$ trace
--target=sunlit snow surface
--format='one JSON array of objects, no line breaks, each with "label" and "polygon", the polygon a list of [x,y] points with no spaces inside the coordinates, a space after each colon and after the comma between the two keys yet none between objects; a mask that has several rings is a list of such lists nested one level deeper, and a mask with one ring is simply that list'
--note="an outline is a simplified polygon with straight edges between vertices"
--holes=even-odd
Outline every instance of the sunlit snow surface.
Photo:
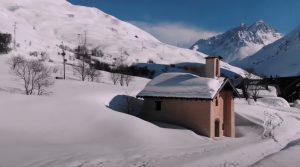
[{"label": "sunlit snow surface", "polygon": [[[188,49],[180,48],[163,43],[159,41],[154,37],[148,33],[128,23],[122,21],[95,8],[84,7],[80,6],[75,6],[64,0],[55,0],[51,1],[41,0],[0,0],[0,21],[5,24],[0,24],[0,31],[13,34],[13,26],[16,21],[17,25],[16,34],[16,39],[18,46],[18,54],[28,55],[31,52],[36,51],[40,52],[45,51],[50,55],[51,60],[61,62],[63,58],[57,53],[62,51],[58,47],[62,42],[71,49],[75,48],[80,44],[84,43],[85,32],[87,37],[87,44],[90,49],[96,48],[104,53],[104,57],[97,57],[101,62],[112,63],[122,55],[125,63],[130,64],[146,63],[150,60],[158,64],[172,64],[188,62],[204,64],[206,55],[202,53]],[[236,73],[243,76],[245,72],[241,69],[225,63],[220,64],[225,69]],[[68,63],[74,63],[73,54],[67,51],[67,55]]]},{"label": "sunlit snow surface", "polygon": [[[271,154],[279,151],[293,140],[300,139],[300,117],[298,109],[282,106],[283,100],[274,101],[262,100],[256,103],[239,99],[235,100],[237,138],[227,138],[211,139],[197,135],[191,131],[183,128],[173,128],[173,126],[160,126],[114,110],[110,105],[120,103],[118,95],[129,95],[134,96],[145,87],[150,80],[136,77],[129,87],[116,86],[111,83],[109,73],[103,72],[103,77],[100,82],[81,82],[73,73],[71,66],[67,65],[67,80],[57,80],[54,86],[49,89],[49,94],[44,96],[26,96],[23,91],[22,82],[13,76],[7,64],[9,57],[19,54],[27,56],[30,51],[47,51],[54,62],[46,64],[59,69],[53,76],[61,76],[62,72],[61,57],[56,54],[60,50],[56,47],[63,39],[65,44],[74,47],[79,43],[77,34],[87,30],[90,43],[95,44],[103,49],[107,55],[102,59],[109,62],[115,57],[119,56],[121,47],[129,53],[128,63],[135,61],[146,61],[150,58],[165,63],[188,61],[205,63],[200,53],[163,44],[150,35],[129,24],[120,21],[98,10],[84,7],[74,6],[63,0],[48,1],[38,0],[0,0],[0,20],[6,23],[0,25],[1,31],[12,32],[12,24],[17,21],[17,40],[20,45],[17,50],[8,55],[0,55],[0,167],[7,167],[96,167],[101,166],[131,167],[146,166],[150,167],[165,166],[248,166]],[[265,111],[279,114],[284,120],[283,125],[275,131],[277,142],[272,139],[262,139],[261,134]],[[241,73],[242,70],[224,63],[223,68],[231,69]],[[134,35],[138,35],[137,39]]]},{"label": "sunlit snow surface", "polygon": [[145,88],[137,96],[146,97],[167,97],[190,98],[196,98],[209,99],[213,99],[225,80],[225,78],[210,78],[200,77],[192,74],[184,73],[163,73],[157,77],[147,84]]},{"label": "sunlit snow surface", "polygon": [[300,49],[300,27],[298,27],[282,38],[275,42],[262,48],[259,52],[239,62],[234,62],[233,64],[240,66],[244,68],[251,68],[255,69],[257,73],[262,74],[269,76],[298,76],[300,73],[300,59],[299,55]]},{"label": "sunlit snow surface", "polygon": [[[121,113],[110,108],[111,104],[122,104],[117,97],[121,95],[128,95],[135,96],[150,80],[136,77],[129,87],[114,86],[109,78],[110,74],[104,72],[100,83],[83,82],[73,75],[71,68],[67,65],[67,80],[57,80],[54,86],[49,90],[51,94],[44,96],[26,96],[23,91],[22,82],[16,79],[11,73],[6,63],[9,55],[0,56],[0,123],[0,165],[6,167],[38,167],[42,166],[47,167],[64,166],[68,167],[79,166],[87,167],[110,166],[120,167],[127,166],[192,166],[218,166],[228,164],[234,164],[238,166],[246,166],[252,164],[270,154],[277,152],[290,142],[299,138],[300,126],[300,113],[298,109],[273,104],[277,102],[261,100],[257,103],[236,99],[235,103],[237,116],[236,125],[237,138],[227,138],[211,139],[197,135],[191,131],[183,128],[173,128],[173,126],[158,126],[152,123],[144,121],[136,117]],[[278,142],[271,139],[261,139],[264,111],[271,113],[277,113],[284,118],[284,125],[275,131]],[[60,73],[62,68],[62,64],[56,64],[60,71],[56,75]]]}]

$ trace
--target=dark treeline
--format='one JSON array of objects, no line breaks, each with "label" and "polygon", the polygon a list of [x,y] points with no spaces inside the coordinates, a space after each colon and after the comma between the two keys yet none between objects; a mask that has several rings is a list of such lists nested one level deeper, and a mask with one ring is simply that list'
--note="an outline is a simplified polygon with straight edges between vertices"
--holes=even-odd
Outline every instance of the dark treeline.
[{"label": "dark treeline", "polygon": [[101,70],[113,73],[119,73],[129,75],[142,77],[149,78],[153,78],[155,74],[155,71],[151,70],[150,70],[146,67],[138,67],[133,65],[131,66],[121,65],[123,66],[113,66],[113,67],[109,64],[102,62],[101,62],[97,60],[93,60],[94,62],[95,63],[91,65],[98,70]]}]

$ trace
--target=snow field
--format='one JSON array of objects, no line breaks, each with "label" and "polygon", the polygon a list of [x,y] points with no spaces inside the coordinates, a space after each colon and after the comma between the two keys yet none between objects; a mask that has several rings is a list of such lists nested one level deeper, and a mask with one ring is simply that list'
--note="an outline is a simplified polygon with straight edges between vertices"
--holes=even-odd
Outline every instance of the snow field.
[{"label": "snow field", "polygon": [[[134,96],[144,87],[149,80],[141,78],[135,78],[132,84],[128,87],[115,86],[109,79],[109,73],[102,72],[103,76],[100,83],[82,82],[72,75],[72,71],[67,71],[68,80],[56,80],[56,84],[50,89],[51,93],[46,96],[27,96],[22,93],[22,85],[14,76],[9,74],[9,69],[6,63],[10,55],[0,56],[0,107],[0,131],[1,135],[0,142],[0,165],[7,167],[24,166],[33,167],[44,166],[48,167],[61,166],[71,167],[76,166],[92,167],[97,166],[157,166],[214,166],[225,165],[248,166],[270,154],[280,150],[291,141],[299,138],[299,129],[289,127],[296,127],[300,125],[299,109],[278,107],[274,109],[266,106],[269,102],[263,101],[254,105],[249,105],[247,101],[236,99],[236,112],[241,123],[237,123],[237,138],[222,138],[215,140],[200,136],[187,129],[163,128],[135,117],[115,111],[107,107],[115,96],[127,94]],[[283,126],[276,130],[276,136],[279,142],[275,142],[271,139],[261,139],[262,130],[261,125],[264,119],[264,111],[280,114],[285,120]],[[62,64],[56,64],[59,68]]]}]

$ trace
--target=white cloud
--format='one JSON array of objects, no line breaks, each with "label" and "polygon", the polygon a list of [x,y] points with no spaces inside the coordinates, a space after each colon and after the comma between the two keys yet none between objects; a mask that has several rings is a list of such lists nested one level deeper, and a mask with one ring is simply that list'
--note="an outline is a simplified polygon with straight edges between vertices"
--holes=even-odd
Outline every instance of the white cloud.
[{"label": "white cloud", "polygon": [[187,47],[187,48],[191,47],[194,43],[200,39],[205,39],[213,36],[219,34],[219,33],[211,31],[205,30],[201,28],[189,26],[181,23],[163,23],[151,24],[143,22],[141,22],[131,21],[131,23],[150,33],[151,34],[161,41],[165,43],[182,47]]}]

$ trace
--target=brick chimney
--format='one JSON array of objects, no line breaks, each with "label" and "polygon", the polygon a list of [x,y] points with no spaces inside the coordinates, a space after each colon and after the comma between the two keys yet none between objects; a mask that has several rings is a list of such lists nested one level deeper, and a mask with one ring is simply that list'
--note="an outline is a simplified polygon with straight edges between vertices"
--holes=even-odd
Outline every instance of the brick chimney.
[{"label": "brick chimney", "polygon": [[210,57],[206,57],[205,74],[205,76],[209,78],[213,78],[220,77],[220,60],[222,60],[222,57],[220,56],[208,56]]}]

